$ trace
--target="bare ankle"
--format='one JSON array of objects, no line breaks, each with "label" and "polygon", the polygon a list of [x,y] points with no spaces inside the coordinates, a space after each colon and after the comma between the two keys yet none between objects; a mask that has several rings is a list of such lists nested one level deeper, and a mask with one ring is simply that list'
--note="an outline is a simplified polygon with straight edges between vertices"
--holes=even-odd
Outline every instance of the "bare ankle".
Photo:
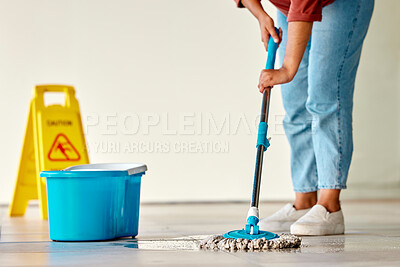
[{"label": "bare ankle", "polygon": [[314,192],[300,193],[296,193],[296,199],[293,205],[296,210],[308,209],[314,206],[317,202],[317,193],[316,191]]},{"label": "bare ankle", "polygon": [[302,202],[298,203],[300,202],[295,202],[293,205],[293,207],[297,210],[308,209],[313,207],[316,203],[317,202]]},{"label": "bare ankle", "polygon": [[339,211],[341,208],[339,199],[340,191],[339,189],[323,189],[321,190],[320,191],[320,195],[317,204],[324,206],[328,211],[332,213],[333,212]]},{"label": "bare ankle", "polygon": [[319,201],[316,203],[323,206],[327,209],[328,213],[329,211],[330,213],[339,211],[341,209],[340,202],[324,202]]}]

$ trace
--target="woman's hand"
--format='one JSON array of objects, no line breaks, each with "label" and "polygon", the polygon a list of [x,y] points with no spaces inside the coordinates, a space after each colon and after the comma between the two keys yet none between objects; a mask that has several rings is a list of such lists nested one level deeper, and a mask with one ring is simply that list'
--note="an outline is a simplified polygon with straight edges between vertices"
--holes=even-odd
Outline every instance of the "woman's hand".
[{"label": "woman's hand", "polygon": [[273,87],[275,85],[287,83],[291,81],[294,77],[294,76],[293,72],[283,67],[282,68],[273,70],[271,69],[266,70],[262,70],[260,75],[258,87],[260,92],[263,93],[265,89],[269,87]]},{"label": "woman's hand", "polygon": [[280,44],[280,43],[282,39],[282,31],[280,27],[279,30],[279,35],[276,33],[273,19],[267,14],[266,13],[263,15],[258,17],[258,19],[260,26],[261,36],[261,40],[264,44],[266,51],[268,51],[268,45],[270,35],[273,38],[274,42]]}]

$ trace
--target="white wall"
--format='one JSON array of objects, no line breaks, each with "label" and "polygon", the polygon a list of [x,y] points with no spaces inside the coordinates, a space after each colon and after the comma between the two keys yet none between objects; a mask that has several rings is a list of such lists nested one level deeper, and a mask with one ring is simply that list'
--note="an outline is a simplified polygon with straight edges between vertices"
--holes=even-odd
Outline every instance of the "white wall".
[{"label": "white wall", "polygon": [[400,109],[399,105],[400,97],[400,36],[399,31],[400,19],[398,15],[400,11],[400,1],[393,0],[391,1],[376,1],[375,9],[367,38],[364,46],[356,83],[354,114],[354,125],[355,151],[349,179],[349,190],[345,191],[345,196],[368,198],[384,197],[389,198],[400,198]]},{"label": "white wall", "polygon": [[[256,21],[244,10],[237,10],[232,1],[213,0],[193,1],[182,0],[166,1],[157,0],[137,1],[1,1],[0,18],[0,119],[2,123],[0,160],[2,169],[0,181],[0,203],[8,203],[11,198],[16,176],[29,103],[34,85],[48,83],[62,83],[75,85],[80,103],[92,162],[145,162],[150,169],[143,180],[142,199],[147,201],[246,200],[250,198],[255,155],[256,123],[261,97],[256,88],[259,71],[264,65],[265,57]],[[381,197],[394,196],[400,186],[400,143],[398,139],[400,132],[400,110],[397,104],[400,99],[399,59],[400,43],[397,26],[400,22],[398,1],[377,1],[370,32],[366,41],[358,77],[354,117],[355,151],[346,197]],[[292,197],[289,166],[289,148],[281,126],[283,112],[279,89],[273,91],[270,124],[271,146],[266,157],[262,188],[262,199],[288,199]],[[205,153],[192,153],[175,150],[174,144],[187,144],[209,142],[228,146],[227,152],[209,151]],[[157,143],[170,146],[170,152],[124,152],[125,145],[140,142],[146,145]],[[127,134],[137,120],[131,118],[140,118],[139,132],[133,135]],[[210,115],[223,132],[208,129]],[[120,145],[120,152],[113,152],[110,145]],[[229,115],[229,129],[222,121]],[[127,124],[122,123],[128,117]],[[100,143],[104,149],[98,149]]]}]

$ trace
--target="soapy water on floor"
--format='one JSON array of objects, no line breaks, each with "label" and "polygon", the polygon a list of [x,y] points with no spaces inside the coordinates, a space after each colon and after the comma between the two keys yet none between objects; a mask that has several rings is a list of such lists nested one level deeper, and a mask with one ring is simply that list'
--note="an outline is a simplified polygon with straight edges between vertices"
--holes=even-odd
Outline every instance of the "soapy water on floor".
[{"label": "soapy water on floor", "polygon": [[138,249],[143,250],[199,250],[199,244],[201,240],[196,236],[187,236],[183,237],[164,239],[139,239],[141,240],[134,239],[129,241],[123,242],[116,242],[112,244],[115,246],[122,246],[128,248]]},{"label": "soapy water on floor", "polygon": [[207,235],[197,236],[189,236],[177,238],[146,240],[133,240],[119,243],[113,243],[113,245],[142,250],[202,250],[215,251],[240,252],[238,251],[247,252],[269,251],[282,252],[298,252],[300,248],[301,240],[299,237],[287,234],[282,234],[280,237],[270,241],[262,239],[252,240],[254,241],[243,239],[224,239],[221,235],[205,236]]},{"label": "soapy water on floor", "polygon": [[191,238],[187,237],[187,238],[166,239],[148,240],[141,240],[135,241],[130,244],[126,244],[125,247],[130,248],[135,248],[143,250],[198,250],[198,241],[195,240]]}]

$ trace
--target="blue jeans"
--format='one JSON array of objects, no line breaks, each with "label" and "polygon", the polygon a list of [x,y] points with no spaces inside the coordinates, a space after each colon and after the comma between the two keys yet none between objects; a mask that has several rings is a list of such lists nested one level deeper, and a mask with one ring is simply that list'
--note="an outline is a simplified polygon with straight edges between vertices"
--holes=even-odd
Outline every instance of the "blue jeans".
[{"label": "blue jeans", "polygon": [[[293,185],[295,192],[311,192],[320,189],[345,189],[353,150],[352,123],[353,97],[355,79],[361,53],[362,45],[368,29],[374,6],[374,0],[337,0],[322,9],[322,22],[314,22],[312,33],[298,71],[292,82],[281,86],[283,103],[286,114],[283,121],[285,132],[291,148],[291,171]],[[288,24],[284,15],[278,11],[277,26],[282,28],[284,35],[279,50],[280,65],[282,62],[286,46],[286,35],[288,28]]]}]

